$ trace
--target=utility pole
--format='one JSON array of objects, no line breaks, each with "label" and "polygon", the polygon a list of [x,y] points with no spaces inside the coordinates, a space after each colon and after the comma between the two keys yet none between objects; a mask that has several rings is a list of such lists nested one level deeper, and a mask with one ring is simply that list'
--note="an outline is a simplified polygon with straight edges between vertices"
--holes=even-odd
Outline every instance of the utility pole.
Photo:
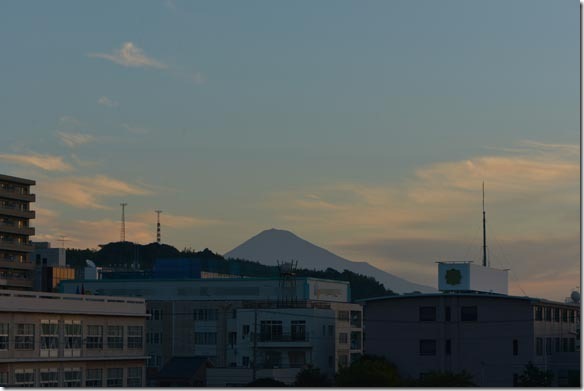
[{"label": "utility pole", "polygon": [[487,255],[486,234],[486,215],[484,203],[484,182],[483,180],[482,188],[482,192],[483,196],[482,200],[483,204],[483,266],[487,268]]},{"label": "utility pole", "polygon": [[121,242],[125,242],[125,207],[128,205],[125,202],[120,204],[122,208],[121,223],[120,240]]},{"label": "utility pole", "polygon": [[66,239],[66,236],[64,235],[60,235],[60,237],[59,241],[61,242],[62,246],[62,248],[65,248],[65,242],[70,240]]},{"label": "utility pole", "polygon": [[155,213],[157,213],[157,235],[156,240],[157,238],[157,243],[160,244],[161,242],[161,230],[160,219],[160,215],[162,212],[162,210],[155,210]]},{"label": "utility pole", "polygon": [[257,357],[256,353],[257,349],[257,303],[255,304],[254,313],[254,330],[253,351],[253,356],[252,377],[252,381],[256,381],[256,374],[257,370],[256,361]]}]

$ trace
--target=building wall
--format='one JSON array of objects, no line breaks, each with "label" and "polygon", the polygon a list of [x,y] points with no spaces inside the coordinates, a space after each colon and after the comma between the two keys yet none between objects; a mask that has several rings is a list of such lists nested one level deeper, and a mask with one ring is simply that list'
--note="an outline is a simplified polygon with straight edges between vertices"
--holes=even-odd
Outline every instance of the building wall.
[{"label": "building wall", "polygon": [[[400,373],[417,379],[428,371],[448,371],[459,372],[463,370],[470,372],[476,382],[482,386],[512,386],[515,374],[521,373],[529,360],[537,364],[542,362],[535,349],[535,339],[550,332],[544,327],[556,327],[555,332],[566,333],[569,325],[543,326],[534,321],[532,300],[502,296],[461,295],[435,295],[405,296],[383,300],[367,301],[364,309],[366,326],[365,353],[382,355],[397,365]],[[436,320],[421,320],[421,307],[436,309]],[[462,308],[477,308],[477,320],[462,320]],[[572,368],[579,366],[579,360],[574,353],[570,361]],[[450,308],[450,320],[447,320],[447,308]],[[558,303],[555,307],[569,307]]]},{"label": "building wall", "polygon": [[30,187],[36,183],[31,180],[3,175],[0,175],[0,289],[8,289],[31,290],[33,286],[33,271],[34,267],[29,255],[33,248],[28,238],[36,233],[29,223],[35,216],[35,212],[30,210],[30,204],[35,201],[35,195],[30,193]]},{"label": "building wall", "polygon": [[[144,300],[107,297],[96,298],[79,295],[62,295],[43,293],[23,293],[12,291],[4,291],[0,296],[0,382],[5,385],[16,385],[23,376],[33,376],[32,386],[41,386],[40,381],[54,375],[58,386],[65,386],[70,381],[74,383],[70,386],[85,386],[92,373],[91,369],[102,369],[102,377],[103,385],[107,384],[108,368],[120,368],[122,371],[109,371],[111,375],[121,373],[121,386],[145,384],[146,359],[144,334],[146,313]],[[120,326],[123,335],[120,348],[111,347],[108,338],[108,326]],[[93,339],[89,332],[95,325],[101,328],[101,343]],[[129,331],[138,331],[136,335],[131,337]]]}]

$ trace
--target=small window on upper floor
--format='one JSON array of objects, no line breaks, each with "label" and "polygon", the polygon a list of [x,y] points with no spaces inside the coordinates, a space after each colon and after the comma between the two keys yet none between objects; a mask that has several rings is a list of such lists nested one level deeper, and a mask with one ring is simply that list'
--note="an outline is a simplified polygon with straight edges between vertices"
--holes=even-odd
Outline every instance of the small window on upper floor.
[{"label": "small window on upper floor", "polygon": [[419,307],[419,320],[422,321],[436,321],[436,307],[430,306],[425,306],[423,307]]},{"label": "small window on upper floor", "polygon": [[461,321],[465,322],[470,321],[477,321],[478,319],[478,310],[477,306],[464,306],[462,307],[461,308]]}]

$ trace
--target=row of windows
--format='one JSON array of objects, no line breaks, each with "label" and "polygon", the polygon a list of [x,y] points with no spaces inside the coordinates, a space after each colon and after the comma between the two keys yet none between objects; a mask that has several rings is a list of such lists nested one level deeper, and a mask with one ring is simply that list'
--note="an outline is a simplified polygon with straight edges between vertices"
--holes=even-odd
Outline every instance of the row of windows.
[{"label": "row of windows", "polygon": [[534,319],[537,321],[542,321],[571,323],[575,323],[575,319],[580,317],[579,311],[570,309],[559,308],[546,306],[534,306]]},{"label": "row of windows", "polygon": [[[55,350],[62,346],[66,349],[81,349],[83,344],[82,324],[78,321],[65,321],[62,325],[63,337],[60,336],[61,325],[58,320],[42,320],[39,329],[39,345],[41,350]],[[110,349],[124,349],[124,326],[117,326],[87,325],[86,330],[85,345],[86,349],[102,349],[104,345],[104,327],[106,334],[106,347]],[[14,340],[13,348],[17,350],[35,350],[37,324],[30,323],[18,323],[13,326]],[[126,326],[126,346],[131,349],[140,349],[143,345],[143,326]],[[11,332],[9,323],[0,323],[0,349],[5,351],[10,349]]]},{"label": "row of windows", "polygon": [[572,352],[576,352],[576,338],[570,338],[550,337],[542,338],[538,337],[536,340],[536,355],[540,356],[544,354],[544,340],[545,342],[545,355],[552,355],[552,353]]},{"label": "row of windows", "polygon": [[[193,320],[198,321],[216,321],[218,318],[218,310],[211,308],[204,308],[200,309],[193,309]],[[152,315],[151,316],[150,320],[157,321],[162,320],[163,314],[162,309],[152,309],[147,312]]]},{"label": "row of windows", "polygon": [[342,310],[344,311],[338,311],[337,314],[337,320],[340,321],[344,321],[348,322],[350,321],[351,326],[354,327],[358,327],[358,328],[362,327],[362,312],[360,311],[346,311]]},{"label": "row of windows", "polygon": [[[98,368],[86,369],[85,376],[84,382],[82,381],[82,368],[65,368],[61,370],[57,368],[45,368],[41,369],[14,369],[12,383],[9,378],[10,372],[0,372],[0,386],[35,387],[83,387],[83,383],[86,387],[123,387],[124,372],[124,368],[110,368],[106,369]],[[126,387],[142,387],[143,367],[131,367],[127,368]],[[106,376],[104,384],[104,375]]]},{"label": "row of windows", "polygon": [[[477,306],[462,306],[460,309],[460,321],[466,322],[471,321],[478,321],[478,310]],[[419,308],[419,321],[437,321],[437,310],[435,306],[423,306]],[[444,321],[451,321],[452,319],[451,308],[447,305],[444,309]]]}]

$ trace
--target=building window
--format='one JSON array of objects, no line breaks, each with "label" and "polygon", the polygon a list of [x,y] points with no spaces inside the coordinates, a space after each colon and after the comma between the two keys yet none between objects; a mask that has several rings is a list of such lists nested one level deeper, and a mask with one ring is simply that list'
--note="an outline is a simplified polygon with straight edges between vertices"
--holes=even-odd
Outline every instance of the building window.
[{"label": "building window", "polygon": [[279,368],[281,365],[281,352],[277,351],[269,351],[269,350],[265,352],[264,361],[264,368]]},{"label": "building window", "polygon": [[436,355],[436,340],[420,340],[419,345],[419,354],[425,356],[432,356]]},{"label": "building window", "polygon": [[462,307],[461,308],[461,321],[477,321],[478,319],[478,310],[476,306],[464,306]]},{"label": "building window", "polygon": [[334,325],[328,325],[328,335],[329,337],[333,337],[334,335]]},{"label": "building window", "polygon": [[152,344],[160,344],[161,342],[161,333],[152,333],[151,337],[152,339]]},{"label": "building window", "polygon": [[87,328],[86,349],[103,349],[103,326],[93,325],[88,325]]},{"label": "building window", "polygon": [[43,388],[46,387],[59,387],[59,378],[58,368],[40,368],[40,373],[39,386]]},{"label": "building window", "polygon": [[361,328],[362,326],[362,312],[360,311],[351,311],[351,325],[352,327]]},{"label": "building window", "polygon": [[128,335],[127,342],[127,347],[130,349],[143,349],[143,326],[127,326]]},{"label": "building window", "polygon": [[123,368],[108,368],[107,371],[107,381],[106,383],[107,387],[123,387]]},{"label": "building window", "polygon": [[575,352],[575,338],[570,338],[569,341],[569,352]]},{"label": "building window", "polygon": [[446,306],[445,308],[445,312],[444,317],[445,317],[445,321],[451,321],[451,308],[450,306]]},{"label": "building window", "polygon": [[303,367],[306,363],[306,355],[304,351],[289,351],[288,354],[289,361],[290,365],[290,367],[294,368],[298,368]]},{"label": "building window", "polygon": [[152,312],[152,320],[156,321],[161,320],[162,316],[162,310],[158,309],[153,309]]},{"label": "building window", "polygon": [[513,355],[516,356],[519,354],[519,344],[517,339],[514,339],[513,342]]},{"label": "building window", "polygon": [[419,320],[422,321],[436,321],[436,307],[430,306],[422,306],[424,307],[419,307]]},{"label": "building window", "polygon": [[5,387],[9,385],[9,372],[0,372],[0,387]]},{"label": "building window", "polygon": [[540,356],[543,355],[543,338],[536,338],[536,355]]},{"label": "building window", "polygon": [[244,338],[249,335],[250,331],[250,325],[243,325],[242,328],[242,338]]},{"label": "building window", "polygon": [[123,331],[123,326],[107,326],[107,347],[111,349],[123,349],[124,342]]},{"label": "building window", "polygon": [[80,321],[65,321],[64,326],[65,350],[66,350],[65,355],[68,356],[80,356],[82,345],[82,326]]},{"label": "building window", "polygon": [[568,322],[568,311],[565,309],[561,309],[561,312],[562,322]]},{"label": "building window", "polygon": [[554,321],[556,322],[560,322],[560,308],[554,308]]},{"label": "building window", "polygon": [[545,312],[544,310],[545,316],[545,321],[552,321],[552,308],[550,307],[545,307]]},{"label": "building window", "polygon": [[350,320],[350,316],[349,311],[338,311],[337,316],[337,320],[342,321],[348,322]]},{"label": "building window", "polygon": [[195,344],[198,345],[216,345],[217,341],[217,337],[216,339],[217,333],[215,332],[195,332]]},{"label": "building window", "polygon": [[267,321],[261,321],[260,326],[260,339],[263,341],[281,341],[283,332],[282,329],[282,321],[277,321],[269,320]]},{"label": "building window", "polygon": [[551,355],[552,353],[552,338],[546,338],[546,355]]},{"label": "building window", "polygon": [[63,373],[63,387],[70,388],[77,388],[81,387],[81,368],[64,368]]},{"label": "building window", "polygon": [[445,342],[445,355],[451,355],[451,340],[449,339],[448,338]]},{"label": "building window", "polygon": [[9,349],[9,323],[0,323],[0,350],[4,351]]},{"label": "building window", "polygon": [[562,338],[562,352],[566,352],[570,351],[568,349],[568,338]]},{"label": "building window", "polygon": [[130,387],[142,387],[142,367],[130,367],[127,371],[127,386]]},{"label": "building window", "polygon": [[555,339],[555,352],[558,353],[561,351],[561,346],[560,339],[561,338],[557,337]]},{"label": "building window", "polygon": [[193,312],[193,318],[194,320],[203,321],[216,321],[218,318],[218,310],[216,309],[194,309]]},{"label": "building window", "polygon": [[85,383],[86,387],[102,387],[103,385],[102,377],[103,375],[103,370],[100,368],[96,368],[92,369],[87,369],[86,374],[86,381]]},{"label": "building window", "polygon": [[41,357],[53,356],[57,356],[58,352],[59,342],[59,329],[58,320],[41,320],[40,341]]},{"label": "building window", "polygon": [[348,344],[348,334],[346,333],[339,333],[339,344]]},{"label": "building window", "polygon": [[248,356],[243,356],[242,359],[242,366],[245,367],[249,367],[250,363],[250,357]]},{"label": "building window", "polygon": [[295,320],[291,321],[291,337],[293,341],[304,341],[306,338],[306,321],[302,320]]},{"label": "building window", "polygon": [[35,342],[35,324],[16,324],[15,349],[20,350],[34,350]]},{"label": "building window", "polygon": [[15,386],[20,387],[35,387],[35,373],[33,369],[15,369],[14,374]]},{"label": "building window", "polygon": [[228,336],[229,344],[232,347],[237,344],[237,333],[235,332],[229,332]]},{"label": "building window", "polygon": [[344,354],[342,354],[338,356],[338,363],[339,367],[347,367],[348,365],[348,356]]},{"label": "building window", "polygon": [[534,307],[535,313],[535,320],[538,321],[542,321],[543,319],[543,310],[541,306],[536,306]]},{"label": "building window", "polygon": [[351,342],[350,345],[350,349],[361,349],[361,332],[352,331],[350,335]]}]

